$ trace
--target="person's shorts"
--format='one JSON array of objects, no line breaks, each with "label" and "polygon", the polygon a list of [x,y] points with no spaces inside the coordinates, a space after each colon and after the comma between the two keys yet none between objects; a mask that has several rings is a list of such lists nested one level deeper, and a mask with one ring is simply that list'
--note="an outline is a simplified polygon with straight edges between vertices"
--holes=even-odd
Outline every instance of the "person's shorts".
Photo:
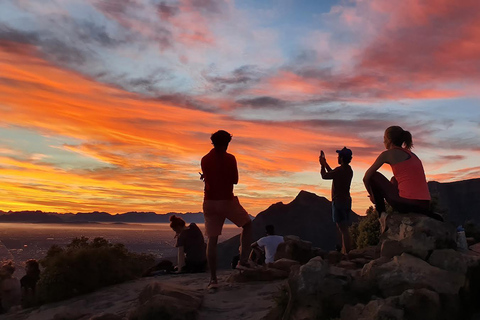
[{"label": "person's shorts", "polygon": [[224,222],[226,218],[239,227],[242,227],[251,221],[247,211],[243,208],[239,202],[238,197],[235,196],[232,200],[204,200],[203,207],[205,222],[206,235],[209,237],[217,236],[221,235]]},{"label": "person's shorts", "polygon": [[333,222],[338,223],[345,222],[349,222],[350,218],[350,213],[352,204],[351,200],[349,201],[348,201],[344,200],[346,201],[333,201],[332,204],[332,216]]}]

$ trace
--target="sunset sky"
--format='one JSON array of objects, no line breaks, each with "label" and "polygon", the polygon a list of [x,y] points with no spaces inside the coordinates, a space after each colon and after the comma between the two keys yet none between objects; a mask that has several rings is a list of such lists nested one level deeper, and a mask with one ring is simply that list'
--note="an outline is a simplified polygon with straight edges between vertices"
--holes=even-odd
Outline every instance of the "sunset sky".
[{"label": "sunset sky", "polygon": [[[400,125],[413,134],[415,153],[422,159],[428,180],[446,182],[480,177],[480,0],[474,0],[282,0],[274,1],[242,0],[190,0],[168,1],[146,0],[1,0],[0,8],[0,210],[36,210],[66,212],[106,211],[112,213],[132,211],[179,212],[201,212],[204,184],[199,180],[200,158],[210,150],[210,134],[221,128],[234,134],[229,150],[238,158],[240,180],[235,192],[249,213],[255,215],[277,201],[290,202],[302,189],[330,198],[331,181],[322,181],[319,174],[318,154],[323,149],[331,166],[336,165],[336,150],[346,146],[353,150],[354,179],[352,183],[353,210],[363,215],[369,203],[362,181],[364,172],[383,149],[383,132],[389,125]],[[391,176],[389,166],[381,171]]]}]

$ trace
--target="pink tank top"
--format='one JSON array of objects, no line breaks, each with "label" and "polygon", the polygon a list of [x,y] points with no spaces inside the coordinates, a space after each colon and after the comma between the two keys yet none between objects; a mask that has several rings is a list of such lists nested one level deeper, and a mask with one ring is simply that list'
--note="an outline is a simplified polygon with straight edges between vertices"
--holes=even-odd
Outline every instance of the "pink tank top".
[{"label": "pink tank top", "polygon": [[399,148],[410,155],[410,158],[394,165],[391,165],[394,176],[398,183],[399,194],[402,198],[421,200],[431,200],[423,166],[421,160],[414,154],[409,149]]}]

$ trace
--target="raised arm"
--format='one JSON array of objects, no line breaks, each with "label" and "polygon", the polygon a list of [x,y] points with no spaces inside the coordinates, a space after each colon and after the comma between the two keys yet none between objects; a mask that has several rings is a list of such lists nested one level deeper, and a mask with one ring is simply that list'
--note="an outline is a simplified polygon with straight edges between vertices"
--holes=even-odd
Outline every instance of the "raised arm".
[{"label": "raised arm", "polygon": [[334,173],[330,166],[328,164],[325,157],[320,156],[319,158],[319,162],[321,166],[321,170],[320,172],[323,179],[333,179],[333,175]]}]

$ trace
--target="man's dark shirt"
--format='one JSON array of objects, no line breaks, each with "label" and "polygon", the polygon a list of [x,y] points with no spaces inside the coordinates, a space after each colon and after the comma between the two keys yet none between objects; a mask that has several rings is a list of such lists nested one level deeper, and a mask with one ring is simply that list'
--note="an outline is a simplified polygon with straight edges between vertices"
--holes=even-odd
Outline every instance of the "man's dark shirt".
[{"label": "man's dark shirt", "polygon": [[202,158],[201,162],[201,166],[205,183],[205,200],[229,200],[233,199],[233,185],[238,183],[238,172],[236,159],[233,155],[225,152],[218,152],[213,148],[209,153]]},{"label": "man's dark shirt", "polygon": [[340,166],[328,172],[324,172],[323,169],[321,173],[323,179],[333,179],[332,188],[332,201],[340,201],[344,200],[346,201],[351,200],[350,191],[350,187],[353,176],[353,171],[349,165]]}]

